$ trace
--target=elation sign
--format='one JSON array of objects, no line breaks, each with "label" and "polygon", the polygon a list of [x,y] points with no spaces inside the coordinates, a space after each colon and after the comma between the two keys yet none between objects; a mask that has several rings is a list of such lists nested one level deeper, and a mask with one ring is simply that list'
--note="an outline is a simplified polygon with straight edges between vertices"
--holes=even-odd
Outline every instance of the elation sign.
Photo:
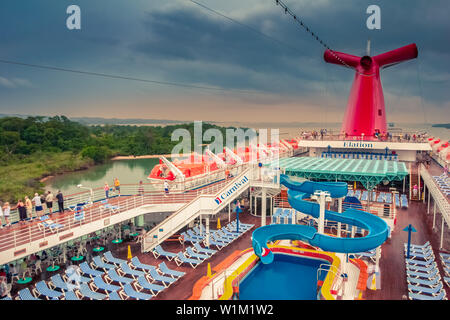
[{"label": "elation sign", "polygon": [[243,176],[240,180],[236,182],[225,191],[215,198],[215,202],[219,205],[229,197],[233,195],[235,193],[245,185],[249,182],[249,180],[247,176]]},{"label": "elation sign", "polygon": [[372,143],[358,142],[345,141],[343,144],[343,147],[350,148],[373,148],[373,144]]}]

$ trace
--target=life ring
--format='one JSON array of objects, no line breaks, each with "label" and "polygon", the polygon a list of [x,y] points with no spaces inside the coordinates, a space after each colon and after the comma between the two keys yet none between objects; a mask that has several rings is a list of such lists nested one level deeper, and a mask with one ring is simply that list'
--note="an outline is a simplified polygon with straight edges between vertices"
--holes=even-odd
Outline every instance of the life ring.
[{"label": "life ring", "polygon": [[262,248],[261,256],[264,257],[268,255],[270,251],[270,250],[263,247]]}]

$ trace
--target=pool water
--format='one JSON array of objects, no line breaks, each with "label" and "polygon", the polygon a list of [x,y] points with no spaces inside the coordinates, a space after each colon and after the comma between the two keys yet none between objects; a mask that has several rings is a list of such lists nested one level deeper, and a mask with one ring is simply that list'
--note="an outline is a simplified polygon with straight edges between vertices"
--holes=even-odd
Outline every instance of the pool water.
[{"label": "pool water", "polygon": [[[266,264],[258,263],[240,283],[239,294],[240,300],[317,300],[317,270],[321,264],[331,264],[325,260],[301,257],[278,253],[274,255],[274,261],[270,264]],[[320,281],[326,277],[327,272],[320,272]]]}]

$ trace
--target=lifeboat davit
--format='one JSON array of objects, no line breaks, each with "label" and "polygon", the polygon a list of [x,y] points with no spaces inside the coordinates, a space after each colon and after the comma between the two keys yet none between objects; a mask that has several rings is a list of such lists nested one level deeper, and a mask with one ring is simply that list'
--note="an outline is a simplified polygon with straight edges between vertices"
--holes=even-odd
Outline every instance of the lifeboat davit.
[{"label": "lifeboat davit", "polygon": [[[215,171],[219,169],[217,163],[212,160],[206,156],[202,156],[194,153],[185,159],[172,161],[172,164],[187,178],[188,178],[205,174]],[[164,163],[160,160],[159,164],[155,165],[148,177],[148,179],[157,180],[166,180],[172,181],[176,179],[176,174]]]}]

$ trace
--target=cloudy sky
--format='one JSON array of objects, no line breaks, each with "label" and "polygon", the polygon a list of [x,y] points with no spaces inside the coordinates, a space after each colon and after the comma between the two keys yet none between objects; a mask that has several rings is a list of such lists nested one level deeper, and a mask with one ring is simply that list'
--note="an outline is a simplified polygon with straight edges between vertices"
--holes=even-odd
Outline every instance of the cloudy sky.
[{"label": "cloudy sky", "polygon": [[[0,63],[0,113],[105,117],[258,122],[266,121],[285,122],[299,121],[341,122],[353,76],[353,71],[323,62],[323,47],[289,18],[273,0],[195,0],[235,21],[231,21],[188,0],[36,0],[0,0],[0,60],[6,60],[159,81],[193,85],[208,88],[190,88],[82,75]],[[381,76],[384,89],[388,121],[429,123],[450,121],[450,25],[448,0],[369,0],[283,0],[332,49],[356,55],[365,54],[367,39],[371,39],[373,55],[415,42],[419,49],[419,58],[382,70]],[[381,7],[381,30],[370,30],[366,27],[367,7],[375,3]],[[75,4],[81,8],[81,30],[67,30],[67,6]]]}]

